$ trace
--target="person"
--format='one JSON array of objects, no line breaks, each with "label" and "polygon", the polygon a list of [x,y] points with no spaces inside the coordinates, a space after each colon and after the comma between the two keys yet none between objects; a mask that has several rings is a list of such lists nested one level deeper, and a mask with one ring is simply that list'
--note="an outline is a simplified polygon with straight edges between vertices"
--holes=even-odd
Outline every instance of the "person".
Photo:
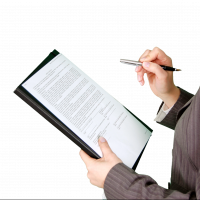
[{"label": "person", "polygon": [[163,70],[159,65],[172,66],[172,59],[168,56],[162,50],[156,47],[152,50],[146,50],[140,58],[142,65],[136,68],[137,77],[140,84],[143,86],[145,82],[144,79],[144,74],[147,74],[150,87],[154,94],[162,100],[155,120],[160,124],[172,129],[175,130],[172,154],[172,159],[171,182],[168,189],[159,186],[154,179],[147,175],[138,174],[132,169],[126,166],[111,150],[108,143],[104,138],[100,137],[98,142],[102,152],[103,157],[99,159],[90,158],[82,149],[79,154],[86,165],[88,171],[87,175],[93,185],[103,188],[107,199],[200,199],[200,88],[195,95],[194,95],[175,85],[173,79],[173,72]]}]

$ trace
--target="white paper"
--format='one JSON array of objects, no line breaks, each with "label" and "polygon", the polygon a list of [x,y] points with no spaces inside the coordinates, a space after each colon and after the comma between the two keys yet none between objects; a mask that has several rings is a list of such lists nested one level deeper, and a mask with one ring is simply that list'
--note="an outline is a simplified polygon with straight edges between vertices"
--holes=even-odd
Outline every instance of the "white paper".
[{"label": "white paper", "polygon": [[132,115],[117,101],[63,55],[59,54],[35,74],[21,85],[37,99],[59,119],[77,135],[86,143],[98,154],[102,157],[102,153],[98,144],[98,138],[101,136],[105,137],[109,145],[113,151],[128,167],[132,168],[134,164],[149,138],[152,133]]}]

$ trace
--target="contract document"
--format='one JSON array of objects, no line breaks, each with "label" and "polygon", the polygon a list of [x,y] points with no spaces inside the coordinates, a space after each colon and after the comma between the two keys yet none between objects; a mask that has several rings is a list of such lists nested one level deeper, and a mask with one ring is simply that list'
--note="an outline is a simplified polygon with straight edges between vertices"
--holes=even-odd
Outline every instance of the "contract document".
[{"label": "contract document", "polygon": [[59,54],[55,57],[43,67],[29,78],[21,86],[26,90],[42,104],[57,118],[71,130],[97,153],[102,158],[102,153],[98,144],[98,139],[101,135],[106,139],[113,152],[129,167],[132,168],[145,145],[149,139],[152,131],[143,124],[120,103],[96,83],[88,76],[62,54]]}]

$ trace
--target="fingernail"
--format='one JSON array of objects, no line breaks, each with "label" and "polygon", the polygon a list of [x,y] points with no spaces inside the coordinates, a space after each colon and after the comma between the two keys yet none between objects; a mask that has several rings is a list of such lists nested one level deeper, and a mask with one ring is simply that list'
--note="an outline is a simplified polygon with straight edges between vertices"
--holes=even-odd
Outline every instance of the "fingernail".
[{"label": "fingernail", "polygon": [[150,65],[150,63],[148,62],[143,62],[143,66],[145,67],[149,67]]},{"label": "fingernail", "polygon": [[98,139],[102,142],[106,142],[105,138],[101,137]]},{"label": "fingernail", "polygon": [[138,70],[138,66],[136,66],[135,71],[137,71]]},{"label": "fingernail", "polygon": [[140,85],[142,85],[142,81],[138,83],[140,83]]},{"label": "fingernail", "polygon": [[143,57],[139,60],[144,60],[148,57],[146,55],[145,57]]}]

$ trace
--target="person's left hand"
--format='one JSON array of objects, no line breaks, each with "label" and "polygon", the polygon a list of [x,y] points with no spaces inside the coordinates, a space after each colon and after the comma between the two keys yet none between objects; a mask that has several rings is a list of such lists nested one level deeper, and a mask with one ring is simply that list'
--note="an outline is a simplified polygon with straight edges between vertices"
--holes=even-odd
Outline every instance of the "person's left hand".
[{"label": "person's left hand", "polygon": [[106,177],[108,173],[112,167],[119,163],[122,163],[121,159],[118,158],[115,153],[113,153],[106,140],[102,137],[100,137],[98,142],[102,152],[103,156],[102,158],[98,159],[91,158],[91,157],[82,150],[79,153],[82,159],[86,165],[86,167],[88,171],[87,176],[90,180],[90,183],[98,187],[103,188]]}]

